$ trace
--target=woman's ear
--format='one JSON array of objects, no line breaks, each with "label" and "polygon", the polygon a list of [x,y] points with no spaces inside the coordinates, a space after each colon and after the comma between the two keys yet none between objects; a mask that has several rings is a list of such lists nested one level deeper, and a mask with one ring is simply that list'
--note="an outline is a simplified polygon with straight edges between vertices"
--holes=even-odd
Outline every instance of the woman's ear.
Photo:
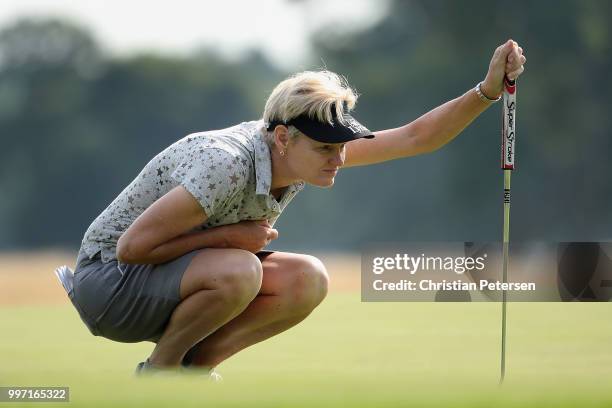
[{"label": "woman's ear", "polygon": [[286,149],[289,142],[289,137],[288,128],[283,125],[277,125],[274,130],[274,141],[276,145],[280,151],[284,151]]}]

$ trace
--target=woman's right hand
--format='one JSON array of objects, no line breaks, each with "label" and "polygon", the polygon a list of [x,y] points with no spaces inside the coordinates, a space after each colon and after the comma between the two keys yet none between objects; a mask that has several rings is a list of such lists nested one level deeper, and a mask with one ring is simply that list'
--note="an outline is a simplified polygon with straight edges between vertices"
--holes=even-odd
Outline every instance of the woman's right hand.
[{"label": "woman's right hand", "polygon": [[227,247],[232,248],[244,249],[255,254],[263,249],[273,240],[278,238],[278,231],[270,226],[268,220],[258,220],[250,221],[250,220],[222,226],[224,236],[225,236]]}]

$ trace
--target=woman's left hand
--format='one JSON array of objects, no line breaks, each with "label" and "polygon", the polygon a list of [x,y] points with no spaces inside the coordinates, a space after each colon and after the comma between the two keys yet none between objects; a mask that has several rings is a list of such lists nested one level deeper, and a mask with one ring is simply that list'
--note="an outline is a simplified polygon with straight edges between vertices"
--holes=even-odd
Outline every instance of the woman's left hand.
[{"label": "woman's left hand", "polygon": [[481,86],[481,90],[488,98],[493,99],[499,97],[503,90],[503,82],[505,75],[511,80],[516,80],[524,71],[524,65],[527,59],[523,54],[523,49],[514,40],[509,40],[497,48],[494,53],[490,62],[489,69],[485,79]]}]

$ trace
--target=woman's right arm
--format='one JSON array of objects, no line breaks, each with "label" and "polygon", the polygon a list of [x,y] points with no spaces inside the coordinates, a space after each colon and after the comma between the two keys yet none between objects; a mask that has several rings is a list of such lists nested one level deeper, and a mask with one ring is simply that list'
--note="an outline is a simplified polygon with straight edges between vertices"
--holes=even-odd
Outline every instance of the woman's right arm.
[{"label": "woman's right arm", "polygon": [[197,200],[183,186],[177,186],[147,208],[122,235],[118,241],[116,252],[117,258],[120,262],[128,264],[160,264],[179,257],[194,250],[204,248],[239,248],[251,251],[257,251],[264,247],[271,239],[275,239],[279,233],[269,227],[268,221],[259,221],[245,222],[213,228],[195,232],[190,232],[196,227],[204,223],[207,219],[205,212]]}]

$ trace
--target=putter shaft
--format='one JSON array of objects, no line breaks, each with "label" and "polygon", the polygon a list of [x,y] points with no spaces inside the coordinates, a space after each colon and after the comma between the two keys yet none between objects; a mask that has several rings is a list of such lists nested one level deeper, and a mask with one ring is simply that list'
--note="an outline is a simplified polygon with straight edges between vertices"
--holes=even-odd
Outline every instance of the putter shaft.
[{"label": "putter shaft", "polygon": [[[504,170],[504,212],[503,235],[503,263],[502,282],[507,284],[507,276],[509,260],[509,249],[510,205],[510,192],[511,170]],[[506,339],[506,318],[507,296],[507,292],[504,288],[502,291],[502,324],[501,357],[500,380],[500,384],[504,382],[505,372]]]}]

